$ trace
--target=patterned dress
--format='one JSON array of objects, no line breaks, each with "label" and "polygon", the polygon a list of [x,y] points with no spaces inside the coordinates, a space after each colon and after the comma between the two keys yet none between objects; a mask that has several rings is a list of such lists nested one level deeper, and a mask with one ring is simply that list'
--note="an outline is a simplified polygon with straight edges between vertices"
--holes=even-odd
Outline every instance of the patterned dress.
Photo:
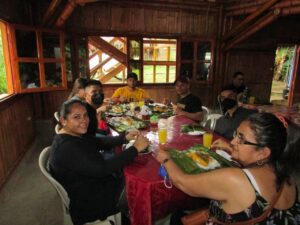
[{"label": "patterned dress", "polygon": [[[210,215],[223,222],[230,223],[244,221],[257,217],[258,217],[268,208],[269,204],[261,195],[258,187],[253,176],[249,171],[245,169],[244,171],[248,178],[252,186],[255,190],[256,197],[256,201],[248,208],[240,212],[233,214],[229,214],[225,212],[222,208],[221,202],[212,200],[210,204]],[[286,210],[280,210],[273,208],[270,215],[266,220],[255,224],[258,225],[300,225],[300,204],[298,200],[298,193],[297,195],[293,206]],[[206,223],[208,225],[212,225],[214,224],[211,220]]]}]

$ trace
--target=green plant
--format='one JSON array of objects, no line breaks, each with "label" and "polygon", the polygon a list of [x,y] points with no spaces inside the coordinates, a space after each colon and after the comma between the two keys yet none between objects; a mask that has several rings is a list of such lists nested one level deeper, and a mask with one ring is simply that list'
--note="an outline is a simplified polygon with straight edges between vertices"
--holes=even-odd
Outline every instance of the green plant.
[{"label": "green plant", "polygon": [[3,51],[2,41],[1,30],[0,33],[0,94],[7,93],[7,88],[6,73],[4,60]]}]

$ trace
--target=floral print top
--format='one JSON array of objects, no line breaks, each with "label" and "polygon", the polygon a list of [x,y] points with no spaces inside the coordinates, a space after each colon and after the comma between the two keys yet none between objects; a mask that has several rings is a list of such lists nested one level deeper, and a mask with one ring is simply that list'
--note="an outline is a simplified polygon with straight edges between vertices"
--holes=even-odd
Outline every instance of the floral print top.
[{"label": "floral print top", "polygon": [[[222,208],[221,202],[213,200],[210,203],[210,215],[223,222],[230,223],[244,221],[257,217],[258,217],[268,208],[269,204],[260,194],[254,187],[250,179],[248,178],[251,184],[255,190],[256,197],[256,201],[248,208],[238,213],[233,214],[229,214],[225,212]],[[298,193],[297,195],[293,206],[286,210],[280,210],[273,208],[270,215],[266,220],[255,224],[256,225],[300,225],[300,204],[298,198]],[[214,223],[208,220],[207,225],[213,225]]]}]

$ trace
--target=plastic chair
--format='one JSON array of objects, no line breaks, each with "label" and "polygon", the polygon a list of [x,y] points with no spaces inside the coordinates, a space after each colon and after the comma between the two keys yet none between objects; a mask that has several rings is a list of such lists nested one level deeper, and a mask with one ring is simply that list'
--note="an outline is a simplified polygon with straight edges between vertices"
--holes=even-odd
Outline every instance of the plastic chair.
[{"label": "plastic chair", "polygon": [[[39,167],[44,176],[45,176],[52,185],[56,190],[60,197],[62,202],[63,213],[64,219],[64,225],[73,225],[69,212],[69,208],[70,200],[66,191],[62,185],[52,177],[52,176],[49,172],[49,167],[48,163],[50,154],[51,147],[49,146],[45,148],[44,148],[39,157]],[[114,222],[115,225],[121,225],[121,212],[116,214],[108,217],[106,220],[102,221],[98,220],[93,222],[85,223],[85,225],[111,225],[110,221]]]},{"label": "plastic chair", "polygon": [[48,163],[50,152],[50,146],[49,146],[45,148],[44,148],[39,157],[39,167],[44,176],[45,176],[52,185],[56,190],[60,197],[62,202],[63,213],[64,219],[64,225],[73,225],[69,212],[69,205],[70,201],[68,195],[66,191],[60,183],[55,180],[49,172],[48,166],[49,167]]},{"label": "plastic chair", "polygon": [[60,125],[58,124],[56,124],[55,127],[55,133],[58,134],[60,129],[61,129]]},{"label": "plastic chair", "polygon": [[210,111],[207,107],[203,106],[202,105],[203,119],[201,123],[202,126],[205,126],[207,119],[207,118],[210,113]]},{"label": "plastic chair", "polygon": [[59,117],[58,112],[54,112],[54,117],[57,122],[59,122]]},{"label": "plastic chair", "polygon": [[216,125],[216,121],[223,115],[221,114],[209,114],[207,117],[207,119],[204,125],[204,126],[209,128],[210,130],[214,130]]}]

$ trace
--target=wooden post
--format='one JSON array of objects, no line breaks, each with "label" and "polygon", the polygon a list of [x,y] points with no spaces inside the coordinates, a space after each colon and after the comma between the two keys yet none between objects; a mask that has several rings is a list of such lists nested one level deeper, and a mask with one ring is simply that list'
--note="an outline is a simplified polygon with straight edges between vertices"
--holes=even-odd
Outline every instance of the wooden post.
[{"label": "wooden post", "polygon": [[43,17],[42,21],[42,25],[45,26],[49,21],[49,20],[56,10],[60,4],[62,0],[52,0],[46,12]]}]

